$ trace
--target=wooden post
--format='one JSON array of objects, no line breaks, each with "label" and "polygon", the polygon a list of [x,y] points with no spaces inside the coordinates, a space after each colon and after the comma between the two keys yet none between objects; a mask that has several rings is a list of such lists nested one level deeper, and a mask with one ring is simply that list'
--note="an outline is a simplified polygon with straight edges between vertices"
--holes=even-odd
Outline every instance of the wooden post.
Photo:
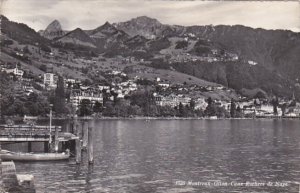
[{"label": "wooden post", "polygon": [[68,120],[68,123],[66,123],[66,128],[65,132],[70,132],[70,124],[71,124]]},{"label": "wooden post", "polygon": [[75,123],[74,125],[74,120],[72,119],[69,124],[70,133],[74,134],[74,127]]},{"label": "wooden post", "polygon": [[32,142],[28,142],[28,152],[32,152]]},{"label": "wooden post", "polygon": [[58,152],[59,141],[58,140],[58,129],[59,128],[55,127],[55,147],[54,148],[55,152]]},{"label": "wooden post", "polygon": [[67,148],[68,150],[67,145],[65,141],[62,141],[62,151],[65,151]]},{"label": "wooden post", "polygon": [[[1,188],[3,184],[2,183],[2,161],[0,156],[0,188]],[[1,150],[1,143],[0,145],[0,152]]]},{"label": "wooden post", "polygon": [[93,154],[93,137],[94,139],[93,135],[94,135],[93,129],[94,131],[93,127],[89,127],[88,136],[88,160],[89,164],[93,164],[94,159]]},{"label": "wooden post", "polygon": [[73,130],[73,134],[75,134],[76,136],[77,132],[78,123],[77,119],[75,119],[72,126],[73,126],[72,129]]},{"label": "wooden post", "polygon": [[86,149],[88,144],[88,132],[89,134],[88,130],[89,132],[88,122],[86,121],[84,121],[82,125],[83,125],[82,132],[83,132],[83,136],[82,140],[83,138],[83,142],[82,146],[85,150]]},{"label": "wooden post", "polygon": [[76,139],[75,141],[76,147],[76,162],[78,165],[81,161],[81,144],[80,139]]},{"label": "wooden post", "polygon": [[77,125],[77,121],[74,125],[75,127],[76,134],[78,138],[78,139],[75,140],[75,144],[76,148],[75,146],[76,152],[76,162],[78,165],[81,161],[81,148],[80,133],[80,128],[78,123]]},{"label": "wooden post", "polygon": [[49,152],[49,143],[50,142],[46,141],[44,143],[44,152],[47,153]]}]

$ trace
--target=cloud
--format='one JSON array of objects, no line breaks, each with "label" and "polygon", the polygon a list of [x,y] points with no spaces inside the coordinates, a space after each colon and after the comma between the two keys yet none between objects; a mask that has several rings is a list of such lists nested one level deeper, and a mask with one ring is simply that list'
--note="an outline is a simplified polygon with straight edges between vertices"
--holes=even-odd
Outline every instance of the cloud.
[{"label": "cloud", "polygon": [[296,31],[300,31],[300,3],[291,1],[287,2],[274,1],[270,2],[246,1],[167,1],[159,0],[155,1],[119,0],[28,0],[0,0],[2,3],[2,13],[10,19],[14,21],[25,23],[37,30],[45,28],[52,20],[57,19],[61,22],[64,29],[70,30],[79,27],[86,29],[92,29],[101,25],[107,21],[112,22],[116,22],[125,21],[137,16],[146,15],[157,19],[163,23],[167,24],[190,25],[207,25],[211,24],[216,25],[220,24],[231,25],[239,24],[257,28],[259,27],[269,29],[288,29]]}]

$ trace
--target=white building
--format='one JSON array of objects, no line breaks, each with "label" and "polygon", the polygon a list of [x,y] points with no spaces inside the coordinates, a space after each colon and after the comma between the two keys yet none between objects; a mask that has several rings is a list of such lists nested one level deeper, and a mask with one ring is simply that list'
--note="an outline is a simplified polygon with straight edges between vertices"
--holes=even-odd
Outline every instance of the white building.
[{"label": "white building", "polygon": [[18,68],[16,64],[16,67],[13,69],[3,69],[4,72],[5,70],[8,74],[11,73],[18,77],[22,78],[22,77],[24,73],[24,71],[19,69]]},{"label": "white building", "polygon": [[162,106],[167,106],[174,107],[179,106],[180,103],[185,106],[190,104],[191,99],[192,98],[181,95],[180,96],[172,95],[166,96],[154,95],[155,101],[157,105]]},{"label": "white building", "polygon": [[103,85],[99,85],[98,87],[100,91],[106,90],[110,90],[110,86]]},{"label": "white building", "polygon": [[54,88],[58,85],[55,84],[57,83],[56,80],[55,75],[52,73],[45,73],[44,76],[44,83],[45,87],[49,87]]},{"label": "white building", "polygon": [[159,83],[158,86],[165,88],[171,87],[170,86],[170,84],[166,83]]},{"label": "white building", "polygon": [[98,102],[103,105],[103,97],[102,93],[96,93],[92,91],[81,91],[83,90],[76,92],[71,93],[70,100],[72,104],[75,108],[77,110],[78,110],[80,105],[83,100],[89,100],[92,106],[97,102]]},{"label": "white building", "polygon": [[[259,116],[273,116],[274,114],[274,110],[272,105],[263,105],[265,104],[262,105],[257,107],[256,110],[256,115]],[[277,108],[277,115],[281,115],[282,113],[281,108]]]}]

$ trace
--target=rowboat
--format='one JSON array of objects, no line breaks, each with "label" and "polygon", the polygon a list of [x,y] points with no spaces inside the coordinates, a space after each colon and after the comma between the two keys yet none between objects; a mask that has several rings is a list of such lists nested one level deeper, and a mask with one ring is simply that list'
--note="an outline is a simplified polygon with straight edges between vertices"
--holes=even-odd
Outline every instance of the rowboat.
[{"label": "rowboat", "polygon": [[67,150],[66,152],[58,153],[29,153],[13,152],[5,150],[0,150],[0,157],[2,160],[11,161],[49,161],[64,160],[68,159],[70,156],[70,152]]}]

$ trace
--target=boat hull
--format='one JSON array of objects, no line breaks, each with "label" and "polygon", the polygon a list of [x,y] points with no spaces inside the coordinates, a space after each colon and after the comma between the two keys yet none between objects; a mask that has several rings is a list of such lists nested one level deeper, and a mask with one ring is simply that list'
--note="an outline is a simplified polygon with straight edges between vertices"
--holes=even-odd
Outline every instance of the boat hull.
[{"label": "boat hull", "polygon": [[0,153],[0,157],[2,160],[9,161],[49,161],[64,160],[69,159],[70,155],[66,153],[42,153],[38,154],[32,153]]}]

